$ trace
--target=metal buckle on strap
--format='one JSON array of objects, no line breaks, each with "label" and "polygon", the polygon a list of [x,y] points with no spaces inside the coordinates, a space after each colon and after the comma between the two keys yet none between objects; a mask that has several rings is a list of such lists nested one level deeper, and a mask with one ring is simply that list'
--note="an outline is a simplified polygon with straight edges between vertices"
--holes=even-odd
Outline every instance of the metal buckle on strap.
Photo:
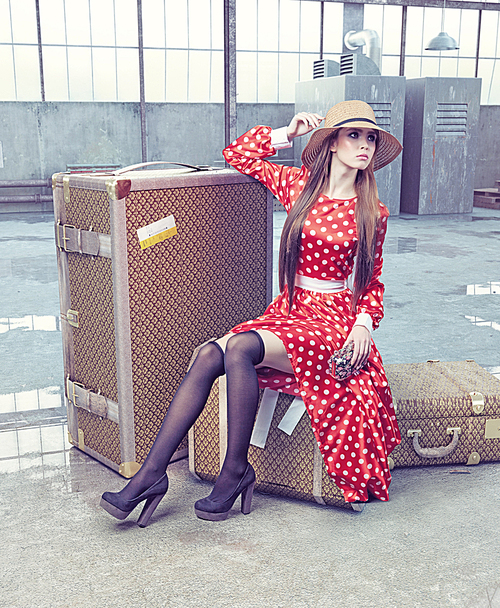
[{"label": "metal buckle on strap", "polygon": [[68,376],[66,383],[66,396],[71,403],[76,407],[84,407],[82,403],[82,406],[78,401],[78,396],[76,391],[76,387],[79,387],[85,390],[85,388],[83,384],[71,381]]},{"label": "metal buckle on strap", "polygon": [[62,321],[66,321],[70,326],[75,328],[79,328],[79,312],[75,310],[69,309],[68,309],[66,314],[62,313],[61,314],[61,319]]},{"label": "metal buckle on strap", "polygon": [[[72,231],[77,231],[76,227],[72,225],[66,224],[62,224],[61,225],[59,221],[56,225],[56,235],[57,245],[59,249],[68,252],[76,251],[68,246],[68,242],[74,240],[74,237]],[[78,243],[78,234],[76,237]]]},{"label": "metal buckle on strap", "polygon": [[108,418],[108,403],[106,397],[93,392],[85,388],[83,384],[71,381],[68,376],[67,381],[67,398],[74,406],[84,409],[94,414],[103,418]]},{"label": "metal buckle on strap", "polygon": [[58,248],[63,251],[71,253],[77,253],[91,255],[101,255],[104,257],[110,257],[110,248],[111,246],[110,235],[99,234],[91,230],[82,230],[72,225],[66,224],[60,224],[59,221],[56,225],[56,240]]}]

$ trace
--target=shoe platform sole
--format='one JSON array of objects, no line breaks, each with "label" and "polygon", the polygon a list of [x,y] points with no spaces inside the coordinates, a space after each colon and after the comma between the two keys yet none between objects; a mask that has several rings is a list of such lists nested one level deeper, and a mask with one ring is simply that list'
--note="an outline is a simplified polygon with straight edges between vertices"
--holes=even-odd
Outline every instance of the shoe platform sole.
[{"label": "shoe platform sole", "polygon": [[101,497],[100,506],[111,515],[120,520],[124,520],[130,513],[129,511],[126,512],[119,509],[110,503]]},{"label": "shoe platform sole", "polygon": [[213,521],[221,521],[225,520],[228,516],[230,511],[219,513],[213,513],[200,510],[195,508],[195,513],[197,517],[204,520]]}]

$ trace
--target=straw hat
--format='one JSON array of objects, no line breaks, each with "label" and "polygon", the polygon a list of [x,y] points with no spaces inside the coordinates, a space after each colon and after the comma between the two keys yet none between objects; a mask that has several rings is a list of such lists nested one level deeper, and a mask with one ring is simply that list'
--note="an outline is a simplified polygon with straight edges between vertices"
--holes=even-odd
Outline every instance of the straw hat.
[{"label": "straw hat", "polygon": [[367,103],[357,100],[351,100],[338,103],[328,111],[325,120],[324,127],[317,128],[312,134],[302,154],[302,163],[310,170],[325,138],[329,136],[333,130],[343,127],[349,128],[354,127],[369,128],[377,131],[377,147],[374,159],[374,171],[378,170],[393,161],[401,152],[402,146],[396,137],[377,126],[373,110]]}]

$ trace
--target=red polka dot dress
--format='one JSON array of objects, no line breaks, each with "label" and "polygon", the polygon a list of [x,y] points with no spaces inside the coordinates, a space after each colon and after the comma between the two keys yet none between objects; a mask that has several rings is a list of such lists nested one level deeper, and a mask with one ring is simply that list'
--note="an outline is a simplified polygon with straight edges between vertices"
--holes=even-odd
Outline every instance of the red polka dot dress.
[{"label": "red polka dot dress", "polygon": [[[386,457],[400,441],[391,395],[380,356],[373,342],[369,359],[365,367],[344,381],[337,381],[328,372],[328,360],[334,351],[342,347],[360,313],[369,313],[375,329],[383,317],[382,248],[387,226],[388,209],[380,203],[381,219],[378,230],[374,271],[371,282],[358,302],[356,314],[350,312],[352,292],[348,288],[336,293],[326,293],[295,287],[292,311],[288,317],[288,295],[287,288],[271,303],[261,317],[236,326],[232,331],[236,333],[259,329],[271,331],[283,341],[294,372],[294,376],[275,370],[259,370],[259,385],[302,397],[311,420],[313,430],[329,473],[342,492],[347,502],[366,501],[369,493],[381,500],[388,500],[388,489],[391,477]],[[353,270],[357,244],[354,211],[357,199],[333,200],[321,195],[306,220],[302,236],[297,274],[314,279],[340,281],[347,279]],[[260,126],[249,131],[224,150],[225,159],[239,171],[254,177],[268,187],[289,212],[309,175],[308,169],[276,165],[264,159],[276,153],[271,143],[271,128]]]}]

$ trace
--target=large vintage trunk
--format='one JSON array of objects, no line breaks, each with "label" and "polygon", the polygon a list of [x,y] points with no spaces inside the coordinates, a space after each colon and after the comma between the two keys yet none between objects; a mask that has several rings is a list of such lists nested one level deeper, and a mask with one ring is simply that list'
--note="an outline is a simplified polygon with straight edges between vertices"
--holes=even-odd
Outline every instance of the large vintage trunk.
[{"label": "large vintage trunk", "polygon": [[398,423],[402,437],[402,443],[394,449],[390,457],[392,466],[398,467],[447,464],[461,464],[468,465],[500,460],[500,381],[473,361],[446,362],[430,361],[424,363],[389,365],[385,368],[395,404]]},{"label": "large vintage trunk", "polygon": [[[195,347],[209,338],[225,334],[232,326],[261,314],[272,297],[272,199],[260,183],[233,170],[185,170],[124,170],[110,174],[81,175],[56,174],[53,179],[68,426],[71,443],[128,478],[135,474],[147,455],[162,422],[169,403],[183,377]],[[179,458],[187,455],[187,439],[175,454]]]},{"label": "large vintage trunk", "polygon": [[[313,433],[309,417],[302,400],[287,394],[265,389],[260,391],[259,408],[249,451],[249,461],[256,471],[256,491],[351,509],[353,503],[346,503],[342,493],[329,476]],[[224,375],[215,382],[204,410],[189,433],[189,465],[191,473],[199,478],[215,482],[225,457],[227,434],[227,416],[226,379]],[[355,510],[362,510],[361,504]]]}]

